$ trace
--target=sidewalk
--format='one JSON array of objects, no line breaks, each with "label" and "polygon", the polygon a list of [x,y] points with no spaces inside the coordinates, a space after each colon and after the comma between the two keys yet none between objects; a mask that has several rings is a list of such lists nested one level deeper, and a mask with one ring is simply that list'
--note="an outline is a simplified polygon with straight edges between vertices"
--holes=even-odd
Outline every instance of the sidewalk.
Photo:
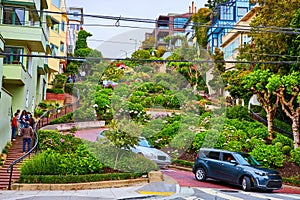
[{"label": "sidewalk", "polygon": [[164,175],[164,182],[156,182],[145,184],[128,187],[116,188],[110,188],[87,190],[82,190],[50,191],[49,190],[43,191],[38,191],[40,190],[32,191],[6,190],[0,191],[0,200],[12,200],[19,199],[26,200],[24,199],[53,200],[76,199],[80,200],[99,199],[158,199],[166,199],[170,195],[179,193],[186,192],[185,190],[180,190],[180,188],[176,181],[172,178]]}]

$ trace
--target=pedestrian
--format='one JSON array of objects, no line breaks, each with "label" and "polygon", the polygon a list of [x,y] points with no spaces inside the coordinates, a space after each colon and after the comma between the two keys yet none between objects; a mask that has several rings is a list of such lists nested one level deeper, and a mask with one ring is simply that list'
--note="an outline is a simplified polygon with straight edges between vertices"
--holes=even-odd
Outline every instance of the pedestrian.
[{"label": "pedestrian", "polygon": [[20,126],[21,130],[22,130],[22,129],[25,125],[27,112],[25,111],[27,110],[23,110],[20,116],[20,124],[21,128]]},{"label": "pedestrian", "polygon": [[30,122],[30,125],[33,129],[35,122],[35,121],[31,113],[29,111],[28,114],[28,120],[26,120]]},{"label": "pedestrian", "polygon": [[16,112],[18,115],[17,121],[18,125],[18,128],[17,133],[19,137],[21,134],[21,129],[20,116],[20,112],[21,112],[19,108]]},{"label": "pedestrian", "polygon": [[27,149],[27,153],[28,151],[29,152],[31,147],[31,143],[34,133],[32,128],[29,124],[31,123],[28,121],[27,122],[26,120],[25,125],[22,129],[21,133],[23,137],[23,153],[25,153],[26,151],[26,144],[28,145]]},{"label": "pedestrian", "polygon": [[11,140],[14,141],[16,137],[18,129],[18,113],[15,113],[11,123],[12,131],[12,136]]},{"label": "pedestrian", "polygon": [[70,73],[67,78],[67,83],[71,83],[72,81],[72,77]]}]

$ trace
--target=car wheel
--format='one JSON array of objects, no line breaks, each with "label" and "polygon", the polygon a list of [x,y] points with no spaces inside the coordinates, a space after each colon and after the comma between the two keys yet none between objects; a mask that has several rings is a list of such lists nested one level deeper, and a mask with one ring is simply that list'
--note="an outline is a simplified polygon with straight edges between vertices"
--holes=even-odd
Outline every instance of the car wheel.
[{"label": "car wheel", "polygon": [[245,191],[250,191],[251,187],[251,182],[249,177],[245,176],[244,175],[242,182],[242,189]]},{"label": "car wheel", "polygon": [[204,168],[201,167],[197,168],[197,169],[195,173],[195,176],[196,180],[201,181],[205,181],[206,179],[206,172]]}]

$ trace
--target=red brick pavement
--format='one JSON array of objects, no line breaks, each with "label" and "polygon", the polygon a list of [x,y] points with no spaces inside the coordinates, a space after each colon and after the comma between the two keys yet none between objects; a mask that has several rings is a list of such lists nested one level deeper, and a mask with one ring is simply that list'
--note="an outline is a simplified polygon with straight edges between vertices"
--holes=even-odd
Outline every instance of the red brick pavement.
[{"label": "red brick pavement", "polygon": [[[212,180],[208,180],[204,182],[197,181],[195,178],[193,173],[189,171],[185,171],[176,169],[171,169],[169,170],[163,170],[162,172],[176,180],[180,186],[189,187],[199,187],[210,188],[229,189],[242,189],[239,187],[231,185],[221,182]],[[285,185],[284,185],[282,189],[280,190],[274,190],[275,193],[283,193],[296,194],[300,194],[300,187],[293,187]]]}]

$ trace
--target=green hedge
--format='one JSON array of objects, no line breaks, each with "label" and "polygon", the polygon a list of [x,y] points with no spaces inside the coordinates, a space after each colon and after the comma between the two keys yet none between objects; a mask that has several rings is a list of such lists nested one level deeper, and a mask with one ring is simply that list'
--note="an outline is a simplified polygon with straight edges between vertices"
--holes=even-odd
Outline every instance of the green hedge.
[{"label": "green hedge", "polygon": [[73,113],[69,113],[60,117],[50,121],[51,126],[52,124],[56,124],[67,123],[74,122],[74,118],[73,115],[74,117]]},{"label": "green hedge", "polygon": [[183,166],[189,167],[193,167],[194,163],[194,162],[184,160],[176,159],[174,160],[172,160],[173,165],[174,164],[177,164]]},{"label": "green hedge", "polygon": [[58,184],[73,183],[94,182],[100,181],[117,180],[133,179],[137,178],[142,177],[143,173],[108,173],[106,174],[97,174],[77,175],[25,175],[21,174],[19,181],[19,183],[45,183]]}]

